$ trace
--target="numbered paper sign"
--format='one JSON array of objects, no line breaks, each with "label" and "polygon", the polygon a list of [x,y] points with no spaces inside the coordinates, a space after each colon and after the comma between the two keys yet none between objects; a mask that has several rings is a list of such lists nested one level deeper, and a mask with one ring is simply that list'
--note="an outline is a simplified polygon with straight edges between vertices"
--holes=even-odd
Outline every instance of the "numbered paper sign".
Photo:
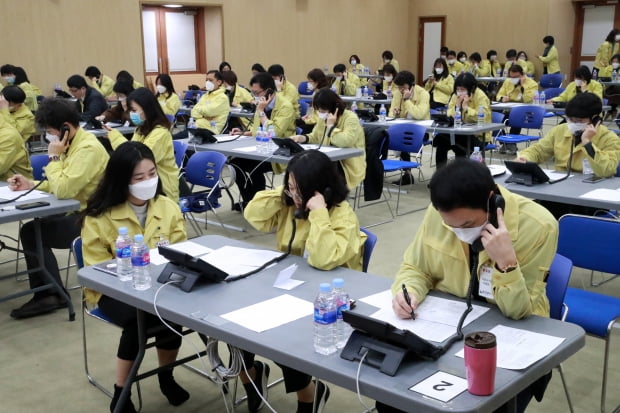
[{"label": "numbered paper sign", "polygon": [[409,390],[414,391],[446,403],[467,389],[467,380],[463,378],[439,371],[409,388]]}]

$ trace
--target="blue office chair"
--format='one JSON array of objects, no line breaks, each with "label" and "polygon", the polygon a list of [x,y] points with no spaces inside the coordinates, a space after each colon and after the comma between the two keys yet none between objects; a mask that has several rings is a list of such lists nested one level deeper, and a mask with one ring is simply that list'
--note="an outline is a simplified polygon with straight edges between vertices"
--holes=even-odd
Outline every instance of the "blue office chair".
[{"label": "blue office chair", "polygon": [[[489,163],[492,163],[493,159],[493,155],[494,151],[498,149],[499,146],[495,143],[498,137],[504,135],[505,133],[504,129],[500,129],[498,130],[492,131],[492,137],[493,141],[485,144],[485,152],[488,152],[490,155]],[[504,114],[501,112],[491,112],[492,118],[492,123],[504,123]]]},{"label": "blue office chair", "polygon": [[517,144],[523,142],[528,146],[532,141],[536,141],[542,138],[542,128],[545,111],[542,107],[534,105],[523,105],[512,109],[509,115],[508,124],[509,126],[528,130],[531,129],[538,129],[538,135],[507,134],[499,136],[496,141],[505,144]]},{"label": "blue office chair", "polygon": [[[564,321],[568,312],[565,303],[565,297],[573,266],[571,260],[557,253],[550,267],[546,285],[546,294],[549,301],[550,309],[550,317],[554,319]],[[569,407],[571,413],[574,411],[563,371],[561,364],[556,367],[558,368]]]},{"label": "blue office chair", "polygon": [[539,84],[542,89],[546,91],[546,89],[551,88],[557,88],[561,86],[563,78],[563,74],[543,74],[540,79]]},{"label": "blue office chair", "polygon": [[[617,257],[616,247],[620,242],[620,220],[568,214],[559,219],[559,235],[557,252],[571,259],[575,266],[591,270],[614,274],[620,274],[620,261]],[[612,328],[620,328],[620,298],[575,288],[569,287],[566,294],[565,302],[568,307],[567,321],[580,325],[589,334],[605,340],[604,362],[603,367],[601,399],[601,412],[605,413],[605,402],[607,386],[608,364]],[[611,280],[607,279],[597,285]]]},{"label": "blue office chair", "polygon": [[360,227],[360,231],[367,235],[367,238],[364,244],[363,262],[363,266],[362,271],[366,273],[367,271],[371,256],[377,241],[377,236],[373,233],[366,229]]},{"label": "blue office chair", "polygon": [[299,95],[308,95],[312,94],[312,91],[308,89],[308,83],[307,81],[303,81],[298,84],[298,91]]},{"label": "blue office chair", "polygon": [[36,155],[31,155],[30,160],[33,171],[33,176],[35,180],[42,180],[44,176],[44,167],[49,163],[49,158],[47,154],[40,154]]},{"label": "blue office chair", "polygon": [[389,139],[388,149],[390,150],[411,153],[417,161],[405,161],[393,159],[387,159],[382,161],[384,166],[384,173],[400,171],[397,200],[396,215],[400,215],[416,211],[414,210],[399,214],[399,207],[401,183],[405,170],[412,169],[418,169],[418,179],[423,181],[423,174],[421,168],[421,160],[424,137],[426,133],[426,127],[418,124],[396,124],[389,127],[388,131]]},{"label": "blue office chair", "polygon": [[[556,88],[552,88],[546,89],[544,90],[545,94],[545,100],[553,99],[554,98],[558,96],[563,92],[564,92],[565,88],[558,87]],[[561,118],[563,119],[564,114],[564,110],[559,112],[546,112],[544,116],[545,116],[545,118],[557,117],[559,122],[560,117]]]},{"label": "blue office chair", "polygon": [[182,168],[184,159],[188,148],[188,144],[186,142],[179,140],[173,140],[173,146],[174,150],[175,160],[176,163],[179,168]]},{"label": "blue office chair", "polygon": [[299,99],[298,101],[300,109],[300,116],[302,117],[306,115],[309,105],[309,104],[306,100],[302,99]]}]

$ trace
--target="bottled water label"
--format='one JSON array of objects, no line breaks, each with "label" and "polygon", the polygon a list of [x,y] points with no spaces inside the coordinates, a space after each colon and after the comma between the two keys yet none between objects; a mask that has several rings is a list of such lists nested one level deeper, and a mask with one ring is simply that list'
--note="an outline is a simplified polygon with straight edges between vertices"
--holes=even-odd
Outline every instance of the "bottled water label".
[{"label": "bottled water label", "polygon": [[337,318],[337,312],[333,310],[325,309],[327,308],[314,308],[314,321],[320,324],[327,325],[335,323]]},{"label": "bottled water label", "polygon": [[131,256],[131,263],[133,267],[139,267],[148,266],[150,263],[150,254],[148,250],[145,250],[141,255],[137,255]]}]

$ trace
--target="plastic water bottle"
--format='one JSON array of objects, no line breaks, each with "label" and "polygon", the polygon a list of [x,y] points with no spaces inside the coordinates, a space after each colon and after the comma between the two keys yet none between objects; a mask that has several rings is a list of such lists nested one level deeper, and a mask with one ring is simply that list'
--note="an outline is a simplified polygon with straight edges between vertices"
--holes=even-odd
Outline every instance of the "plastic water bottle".
[{"label": "plastic water bottle", "polygon": [[210,121],[211,130],[215,135],[218,131],[217,130],[216,124],[217,125],[215,120],[211,120],[213,121]]},{"label": "plastic water bottle", "polygon": [[131,248],[131,260],[133,275],[133,288],[137,290],[148,290],[151,286],[150,263],[150,257],[149,248],[145,245],[143,235],[137,233],[134,237],[134,242]]},{"label": "plastic water bottle", "polygon": [[613,82],[617,82],[618,80],[618,72],[614,70],[613,72],[612,70],[612,80]]},{"label": "plastic water bottle", "polygon": [[320,283],[320,291],[314,302],[314,348],[317,353],[326,355],[336,352],[336,347],[334,341],[334,331],[337,315],[336,307],[331,290],[331,285],[328,283]]},{"label": "plastic water bottle", "polygon": [[368,98],[369,94],[369,91],[367,86],[364,86],[363,89],[362,95],[364,98]]},{"label": "plastic water bottle", "polygon": [[364,73],[365,75],[369,75],[370,71],[370,68],[367,66],[365,66],[364,69]]},{"label": "plastic water bottle", "polygon": [[583,158],[582,161],[582,173],[585,175],[593,175],[594,173],[588,159],[587,158]]},{"label": "plastic water bottle", "polygon": [[127,227],[118,227],[118,236],[115,242],[116,258],[117,265],[116,270],[119,280],[124,281],[130,281],[132,278],[131,249],[132,242],[130,236],[129,237]]},{"label": "plastic water bottle", "polygon": [[508,77],[508,69],[505,68],[503,72],[503,77]]},{"label": "plastic water bottle", "polygon": [[460,108],[457,107],[455,112],[454,121],[454,125],[456,128],[460,128],[462,125],[462,118]]},{"label": "plastic water bottle", "polygon": [[188,134],[187,135],[190,140],[193,138],[193,134],[191,131],[191,130],[196,128],[196,126],[195,121],[193,117],[190,117],[187,124],[186,128],[188,132]]},{"label": "plastic water bottle", "polygon": [[265,149],[265,144],[266,140],[265,133],[262,126],[259,126],[256,133],[256,151],[261,154],[266,152]]},{"label": "plastic water bottle", "polygon": [[379,114],[379,121],[381,122],[385,122],[386,120],[387,112],[385,107],[386,106],[382,104],[380,107]]},{"label": "plastic water bottle", "polygon": [[485,115],[484,106],[480,105],[478,110],[477,117],[477,124],[480,125],[484,124],[485,122]]},{"label": "plastic water bottle", "polygon": [[392,92],[391,88],[388,88],[386,91],[386,95],[388,99],[391,99],[392,97]]},{"label": "plastic water bottle", "polygon": [[539,95],[539,102],[542,106],[543,105],[546,103],[546,96],[544,91],[541,91]]},{"label": "plastic water bottle", "polygon": [[480,151],[480,147],[474,147],[474,150],[470,156],[470,159],[480,163],[484,162],[484,160],[481,152]]},{"label": "plastic water bottle", "polygon": [[541,104],[540,99],[540,95],[538,90],[536,90],[534,94],[533,100],[533,104],[536,105],[537,105]]},{"label": "plastic water bottle", "polygon": [[502,69],[500,68],[498,68],[497,71],[497,76],[498,78],[501,77],[502,73]]},{"label": "plastic water bottle", "polygon": [[351,106],[350,110],[354,113],[356,113],[357,109],[357,103],[354,101]]},{"label": "plastic water bottle", "polygon": [[266,138],[266,153],[271,154],[275,149],[274,150],[273,138],[276,137],[275,128],[273,124],[272,124],[268,126],[268,130]]},{"label": "plastic water bottle", "polygon": [[334,339],[336,348],[343,348],[346,344],[352,329],[348,323],[344,322],[342,312],[350,309],[349,302],[349,295],[344,289],[344,280],[340,278],[335,278],[332,283],[333,287],[332,293],[336,304],[337,314],[337,319],[335,328]]}]

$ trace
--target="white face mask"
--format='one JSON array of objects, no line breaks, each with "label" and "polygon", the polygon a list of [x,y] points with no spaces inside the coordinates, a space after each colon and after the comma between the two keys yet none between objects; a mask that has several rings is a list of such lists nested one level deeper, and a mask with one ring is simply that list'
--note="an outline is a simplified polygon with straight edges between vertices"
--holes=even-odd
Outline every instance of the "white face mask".
[{"label": "white face mask", "polygon": [[344,78],[343,77],[341,74],[340,76],[336,76],[336,80],[340,81]]},{"label": "white face mask", "polygon": [[610,65],[612,65],[612,67],[614,70],[619,68],[620,67],[620,63],[614,62]]},{"label": "white face mask", "polygon": [[167,90],[168,89],[164,86],[162,85],[158,85],[157,84],[156,89],[159,94],[162,94],[166,92]]},{"label": "white face mask", "polygon": [[393,80],[393,76],[384,76],[384,80],[387,82],[391,82]]},{"label": "white face mask", "polygon": [[129,185],[129,191],[131,195],[140,200],[147,201],[151,199],[155,196],[157,190],[158,180],[158,176],[153,177],[153,178]]},{"label": "white face mask", "polygon": [[205,82],[205,87],[207,91],[213,91],[215,87],[215,84],[209,80]]},{"label": "white face mask", "polygon": [[567,121],[567,126],[571,134],[575,134],[577,132],[585,130],[587,126],[587,124],[583,123],[577,123],[575,122]]},{"label": "white face mask", "polygon": [[455,59],[448,59],[447,62],[449,65],[453,65],[455,63]]},{"label": "white face mask", "polygon": [[472,244],[475,240],[479,238],[482,230],[487,224],[489,222],[487,221],[480,226],[476,227],[468,228],[452,228],[453,231],[458,238],[463,242],[468,244]]},{"label": "white face mask", "polygon": [[616,35],[615,37],[615,41],[620,41],[620,35]]},{"label": "white face mask", "polygon": [[357,61],[355,60],[351,60],[350,63],[353,67],[354,66],[357,64]]},{"label": "white face mask", "polygon": [[46,132],[46,133],[45,137],[47,141],[51,143],[52,142],[56,142],[60,140],[60,137],[56,135],[51,134]]},{"label": "white face mask", "polygon": [[579,79],[575,79],[574,81],[576,86],[579,87],[583,85],[583,80]]},{"label": "white face mask", "polygon": [[525,61],[527,60],[525,56],[519,56],[518,59],[519,60]]},{"label": "white face mask", "polygon": [[317,112],[319,118],[323,120],[326,120],[328,115],[328,112]]},{"label": "white face mask", "polygon": [[435,71],[436,74],[441,75],[443,72],[443,68],[436,68]]},{"label": "white face mask", "polygon": [[389,59],[384,59],[384,63],[387,64],[389,64],[391,60]]},{"label": "white face mask", "polygon": [[231,85],[226,85],[225,88],[226,90],[231,91],[233,88],[233,86]]},{"label": "white face mask", "polygon": [[462,63],[465,63],[467,59],[468,58],[463,57],[458,60]]},{"label": "white face mask", "polygon": [[510,78],[510,80],[514,85],[518,85],[520,81],[520,78]]},{"label": "white face mask", "polygon": [[496,55],[492,55],[491,57],[490,55],[490,60],[493,61],[495,61],[497,57]]},{"label": "white face mask", "polygon": [[467,94],[467,92],[465,91],[457,91],[456,94],[458,96],[466,96]]}]

